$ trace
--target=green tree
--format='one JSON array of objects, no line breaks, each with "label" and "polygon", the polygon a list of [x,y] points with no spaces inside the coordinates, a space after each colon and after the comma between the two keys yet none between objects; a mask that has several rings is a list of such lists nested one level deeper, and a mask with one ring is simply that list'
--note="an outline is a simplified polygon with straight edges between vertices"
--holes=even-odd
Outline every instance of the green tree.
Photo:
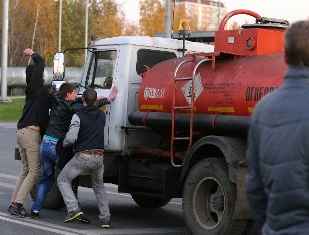
[{"label": "green tree", "polygon": [[[80,48],[84,47],[85,33],[85,0],[63,0],[62,5],[62,11],[61,42],[61,50],[63,51],[69,48]],[[71,50],[66,53],[66,66],[75,66],[79,67],[83,66],[84,60],[84,50]]]},{"label": "green tree", "polygon": [[89,29],[91,33],[96,35],[100,38],[106,38],[111,37],[118,36],[122,35],[123,31],[125,18],[123,13],[120,9],[120,7],[115,0],[92,0],[90,10],[91,14],[90,23]]},{"label": "green tree", "polygon": [[[30,47],[42,54],[46,62],[46,66],[52,66],[53,58],[54,53],[58,50],[59,14],[59,1],[51,0],[10,0],[9,13],[9,38],[8,67],[25,66],[30,62],[21,56],[23,49]],[[89,8],[88,45],[90,41],[91,34],[96,34],[101,38],[123,35],[124,31],[128,34],[133,32],[136,28],[127,28],[124,30],[125,23],[124,21],[125,17],[123,12],[119,8],[115,0],[89,0]],[[62,37],[61,41],[62,49],[77,47],[84,47],[85,33],[85,0],[62,0],[62,26],[61,31]],[[66,61],[66,66],[82,66],[84,62],[84,50],[69,51]],[[2,9],[2,1],[0,1],[0,6]],[[1,20],[2,18],[2,11],[0,11]]]},{"label": "green tree", "polygon": [[[59,17],[59,0],[9,0],[9,26],[8,67],[25,67],[30,61],[20,55],[25,48],[30,47],[42,54],[46,62],[46,66],[52,66],[53,56],[58,49]],[[125,35],[134,35],[138,34],[139,30],[138,26],[125,21],[125,15],[121,9],[121,5],[117,4],[116,0],[89,0],[88,19],[88,39],[86,43],[89,46],[91,34],[95,34],[100,38],[104,38]],[[85,46],[85,14],[86,8],[85,0],[62,0],[62,4],[61,49],[62,51],[68,48],[80,48]],[[84,50],[75,50],[67,53],[66,60],[66,66],[83,66],[84,62]],[[2,1],[0,1],[0,6],[2,10]],[[0,11],[1,20],[2,18],[2,11]],[[2,24],[0,24],[0,29],[2,28]]]},{"label": "green tree", "polygon": [[55,3],[51,0],[37,0],[38,4],[36,10],[36,28],[35,26],[32,39],[33,45],[32,47],[36,46],[40,52],[45,58],[46,66],[52,66],[53,62],[53,54],[57,51],[58,41],[58,8],[55,8]]},{"label": "green tree", "polygon": [[135,25],[128,23],[125,26],[124,24],[123,35],[130,36],[139,35],[139,27]]},{"label": "green tree", "polygon": [[[119,9],[119,7],[114,0],[90,0],[88,6],[88,37],[86,45],[90,45],[90,39],[92,34],[96,35],[99,38],[104,38],[122,35],[123,29],[123,20],[124,22],[123,13]],[[67,0],[63,2],[63,8],[62,41],[62,49],[67,48],[82,48],[85,44],[85,20],[86,4],[85,0]],[[72,50],[67,53],[66,60],[66,66],[83,66],[85,57],[84,56],[84,50]]]},{"label": "green tree", "polygon": [[25,59],[20,55],[25,48],[30,47],[44,55],[46,61],[46,65],[49,66],[52,61],[52,51],[55,51],[55,45],[54,40],[55,36],[54,14],[53,12],[54,0],[11,0],[9,8],[9,31],[8,35],[9,39],[8,50],[8,67],[21,66],[26,66],[30,61]]},{"label": "green tree", "polygon": [[[122,35],[126,36],[130,36],[139,35],[139,27],[138,23],[128,21],[127,19],[126,21],[126,16],[122,10],[120,11],[119,12],[120,16],[123,20],[123,30]],[[121,5],[119,5],[120,7],[121,10]]]},{"label": "green tree", "polygon": [[165,10],[165,4],[162,3],[162,0],[142,0],[144,1],[139,1],[140,11],[140,22],[139,20],[140,28],[140,33],[141,35],[150,36],[154,36],[155,33],[160,32],[164,32]]}]

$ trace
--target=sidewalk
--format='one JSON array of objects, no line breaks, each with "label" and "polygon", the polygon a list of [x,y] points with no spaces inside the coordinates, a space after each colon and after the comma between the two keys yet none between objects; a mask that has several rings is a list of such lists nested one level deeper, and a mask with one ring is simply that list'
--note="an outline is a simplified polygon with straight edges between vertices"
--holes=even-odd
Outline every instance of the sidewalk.
[{"label": "sidewalk", "polygon": [[17,129],[17,121],[0,121],[0,128],[6,128],[15,129],[13,128]]},{"label": "sidewalk", "polygon": [[25,95],[21,96],[8,96],[8,98],[12,99],[25,98]]}]

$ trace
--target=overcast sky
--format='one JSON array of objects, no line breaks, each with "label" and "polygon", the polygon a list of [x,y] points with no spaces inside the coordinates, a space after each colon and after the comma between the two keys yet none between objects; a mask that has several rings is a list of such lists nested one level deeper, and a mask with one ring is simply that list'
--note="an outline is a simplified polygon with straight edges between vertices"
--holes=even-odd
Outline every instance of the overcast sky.
[{"label": "overcast sky", "polygon": [[[283,19],[287,20],[291,23],[298,20],[306,20],[309,15],[309,0],[219,0],[225,4],[228,12],[237,9],[247,9],[255,12],[264,17]],[[128,20],[139,21],[139,9],[138,5],[140,0],[116,0],[120,3],[125,3],[123,6],[123,10],[125,11]],[[228,21],[231,22],[236,21],[240,24],[247,22],[252,23],[254,22],[254,18],[247,16],[234,16]],[[165,2],[167,0],[162,0]]]}]

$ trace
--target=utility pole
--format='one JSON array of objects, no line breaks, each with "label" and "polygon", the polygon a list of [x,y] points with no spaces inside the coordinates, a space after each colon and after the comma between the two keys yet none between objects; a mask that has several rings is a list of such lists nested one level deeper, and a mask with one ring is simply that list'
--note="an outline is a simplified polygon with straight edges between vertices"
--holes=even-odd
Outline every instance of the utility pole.
[{"label": "utility pole", "polygon": [[170,0],[166,0],[166,9],[165,24],[165,38],[170,38],[172,37],[171,24],[170,9]]},{"label": "utility pole", "polygon": [[62,23],[62,0],[59,0],[59,25],[58,40],[58,52],[61,52],[61,39]]},{"label": "utility pole", "polygon": [[218,0],[218,29],[220,25],[220,6],[221,8],[220,4],[221,6],[220,0]]},{"label": "utility pole", "polygon": [[[87,48],[88,44],[87,42],[88,40],[88,0],[84,0],[86,1],[85,4],[86,11],[85,14],[86,14],[85,19],[85,42],[84,47]],[[85,50],[85,60],[86,62],[87,54],[87,50],[86,48]]]},{"label": "utility pole", "polygon": [[7,75],[8,47],[8,22],[9,16],[8,18],[9,6],[9,0],[3,0],[2,22],[2,54],[1,59],[2,57],[1,66],[1,97],[0,102],[12,102],[10,101],[12,100],[7,97]]}]

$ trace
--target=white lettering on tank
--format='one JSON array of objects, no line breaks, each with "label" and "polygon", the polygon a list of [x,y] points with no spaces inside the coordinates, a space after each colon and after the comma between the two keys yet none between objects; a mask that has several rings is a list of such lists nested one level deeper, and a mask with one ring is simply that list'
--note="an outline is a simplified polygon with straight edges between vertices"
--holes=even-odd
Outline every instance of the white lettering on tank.
[{"label": "white lettering on tank", "polygon": [[160,88],[162,89],[156,88],[154,88],[146,87],[144,91],[144,99],[147,100],[149,98],[155,99],[156,98],[164,98],[165,88]]}]

